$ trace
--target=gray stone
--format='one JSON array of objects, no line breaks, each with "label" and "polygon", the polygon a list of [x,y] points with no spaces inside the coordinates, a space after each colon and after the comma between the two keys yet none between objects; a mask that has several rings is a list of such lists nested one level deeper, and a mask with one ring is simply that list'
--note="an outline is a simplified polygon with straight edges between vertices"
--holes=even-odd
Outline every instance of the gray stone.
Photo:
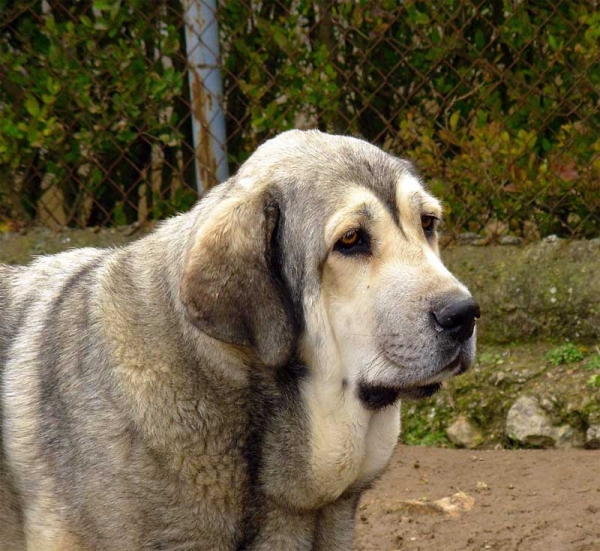
[{"label": "gray stone", "polygon": [[476,233],[469,232],[460,233],[457,237],[459,243],[464,244],[468,244],[472,243],[477,240],[481,237]]},{"label": "gray stone", "polygon": [[459,416],[452,425],[447,428],[447,436],[451,442],[460,447],[471,449],[475,448],[482,444],[484,439],[482,433],[473,426],[465,416]]},{"label": "gray stone", "polygon": [[512,439],[524,445],[539,447],[552,447],[555,442],[554,438],[555,434],[550,420],[546,415],[535,398],[528,396],[522,396],[512,405],[508,413],[506,423],[506,434]]},{"label": "gray stone", "polygon": [[600,449],[600,425],[590,425],[586,433],[585,447],[589,449]]},{"label": "gray stone", "polygon": [[584,438],[582,434],[569,425],[565,425],[552,428],[552,438],[554,439],[556,448],[566,449],[583,447],[584,443]]},{"label": "gray stone", "polygon": [[505,235],[506,236],[502,236],[499,240],[499,244],[505,246],[518,246],[522,244],[523,243],[523,239],[517,236]]},{"label": "gray stone", "polygon": [[549,413],[553,412],[556,406],[556,401],[555,397],[551,396],[552,397],[545,397],[541,398],[539,402],[541,407],[547,412]]},{"label": "gray stone", "polygon": [[[592,411],[588,416],[587,420],[588,426],[596,425],[600,425],[600,411]],[[594,400],[594,403],[596,403],[596,400]]]}]

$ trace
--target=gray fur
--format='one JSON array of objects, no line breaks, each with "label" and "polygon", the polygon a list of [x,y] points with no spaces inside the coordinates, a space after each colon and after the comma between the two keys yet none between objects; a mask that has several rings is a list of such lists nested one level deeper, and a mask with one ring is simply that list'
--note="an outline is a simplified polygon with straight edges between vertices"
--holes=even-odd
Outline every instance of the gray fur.
[{"label": "gray fur", "polygon": [[[329,252],[322,238],[323,223],[335,212],[348,181],[367,186],[379,196],[401,227],[394,197],[397,175],[412,170],[410,165],[358,140],[292,131],[259,149],[231,180],[209,193],[192,211],[164,222],[153,234],[120,250],[83,249],[37,259],[25,268],[0,267],[0,411],[2,415],[2,452],[0,464],[0,549],[12,551],[233,550],[281,549],[315,551],[350,549],[353,519],[360,494],[370,481],[357,481],[333,501],[322,494],[311,470],[309,415],[299,388],[313,375],[295,349],[304,328],[304,296],[319,289],[322,266]],[[216,221],[220,207],[244,194],[249,180],[263,189],[237,208],[239,216],[230,233],[217,231],[199,239],[205,226]]]}]

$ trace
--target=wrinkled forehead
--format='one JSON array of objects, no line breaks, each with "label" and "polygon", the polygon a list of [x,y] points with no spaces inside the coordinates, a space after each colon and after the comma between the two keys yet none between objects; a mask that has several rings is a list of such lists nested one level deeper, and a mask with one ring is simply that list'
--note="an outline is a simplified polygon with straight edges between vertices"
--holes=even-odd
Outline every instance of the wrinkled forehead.
[{"label": "wrinkled forehead", "polygon": [[339,175],[337,195],[337,207],[344,205],[348,208],[360,207],[361,202],[365,204],[376,202],[383,207],[397,224],[401,226],[401,217],[413,211],[427,210],[438,214],[441,209],[440,203],[428,193],[426,187],[412,163],[403,159],[399,159],[376,149],[376,153],[368,156],[360,155],[353,157],[349,154],[346,170]]},{"label": "wrinkled forehead", "polygon": [[370,150],[358,149],[349,147],[331,161],[309,172],[298,185],[289,186],[295,196],[294,204],[304,203],[310,213],[317,213],[324,220],[365,209],[374,214],[383,211],[388,213],[397,226],[401,227],[414,212],[427,211],[434,214],[441,214],[440,203],[428,193],[424,184],[413,165],[409,161],[393,157],[374,147]]},{"label": "wrinkled forehead", "polygon": [[404,180],[409,179],[411,183],[411,187],[418,182],[415,171],[409,162],[395,158],[371,146],[358,149],[349,146],[343,154],[343,165],[336,169],[329,187],[336,187],[338,204],[348,201],[357,188],[364,189],[377,198],[397,222],[399,217],[398,202],[398,194]]},{"label": "wrinkled forehead", "polygon": [[369,222],[378,221],[391,221],[405,235],[404,230],[412,226],[419,226],[420,215],[427,214],[440,218],[442,213],[440,202],[425,190],[418,177],[408,172],[399,176],[395,181],[394,194],[381,194],[377,188],[352,184],[347,187],[343,197],[332,215],[326,218],[325,234],[328,239],[336,234],[338,228],[356,224],[361,225],[361,219]]},{"label": "wrinkled forehead", "polygon": [[262,145],[241,168],[238,177],[238,184],[247,189],[261,187],[273,182],[279,190],[285,203],[293,206],[292,210],[300,216],[328,218],[350,201],[354,203],[357,187],[372,193],[398,224],[403,205],[430,197],[411,162],[388,154],[372,144],[356,138],[324,134],[317,131],[288,131]]}]

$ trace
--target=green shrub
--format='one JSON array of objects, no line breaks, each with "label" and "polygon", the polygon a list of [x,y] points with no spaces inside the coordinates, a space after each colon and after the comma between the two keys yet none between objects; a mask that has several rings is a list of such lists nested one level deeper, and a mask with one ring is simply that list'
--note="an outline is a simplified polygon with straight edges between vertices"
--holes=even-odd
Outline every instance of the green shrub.
[{"label": "green shrub", "polygon": [[451,446],[451,443],[446,434],[446,418],[449,417],[449,411],[447,406],[436,404],[435,397],[415,403],[413,402],[402,402],[402,424],[401,441],[406,444],[411,445],[436,446]]},{"label": "green shrub", "polygon": [[[464,0],[356,0],[300,0],[296,2],[220,0],[219,12],[230,167],[232,171],[265,139],[294,125],[359,135],[416,162],[433,191],[446,202],[446,232],[474,231],[494,236],[511,233],[531,239],[547,235],[590,237],[600,235],[600,12],[588,0],[468,2]],[[53,2],[0,0],[0,217],[31,219],[40,215],[40,203],[59,202],[53,214],[66,224],[126,223],[145,216],[155,218],[189,206],[196,195],[180,183],[187,177],[190,186],[192,152],[181,6],[178,2],[95,0]]]},{"label": "green shrub", "polygon": [[[165,150],[179,147],[183,138],[177,127],[179,116],[173,105],[182,88],[183,74],[171,61],[180,48],[179,30],[155,4],[146,0],[133,0],[125,5],[119,0],[96,0],[92,2],[67,2],[44,10],[40,3],[22,5],[0,0],[0,11],[11,23],[4,28],[0,49],[0,202],[12,217],[30,218],[38,215],[40,201],[58,223],[85,225],[91,223],[130,222],[136,219],[137,201],[135,190],[142,185],[141,175],[148,166],[154,148]],[[147,185],[147,195],[157,191],[156,186]]]},{"label": "green shrub", "polygon": [[575,363],[583,360],[585,356],[583,352],[572,343],[568,343],[552,349],[546,353],[545,358],[552,364],[556,366],[564,364]]},{"label": "green shrub", "polygon": [[595,370],[600,370],[600,355],[596,354],[589,359],[584,366],[586,370],[592,371]]},{"label": "green shrub", "polygon": [[222,3],[221,28],[229,47],[225,46],[230,127],[242,119],[247,104],[251,113],[235,140],[234,161],[242,161],[262,139],[299,122],[326,130],[359,134],[415,161],[435,192],[445,199],[448,231],[476,231],[494,235],[512,233],[531,239],[546,235],[590,237],[600,234],[600,116],[597,106],[600,99],[600,12],[588,1],[471,3],[459,0],[316,2],[301,0],[292,15],[277,1],[262,2],[251,18],[246,0],[230,0]]}]

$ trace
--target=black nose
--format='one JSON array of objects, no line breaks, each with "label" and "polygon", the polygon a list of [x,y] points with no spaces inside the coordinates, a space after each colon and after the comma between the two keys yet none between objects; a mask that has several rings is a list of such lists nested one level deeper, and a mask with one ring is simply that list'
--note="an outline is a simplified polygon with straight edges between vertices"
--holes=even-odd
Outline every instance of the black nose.
[{"label": "black nose", "polygon": [[433,316],[437,325],[444,333],[462,343],[472,336],[475,325],[475,319],[480,317],[480,308],[476,301],[471,297],[466,298],[462,297],[444,301],[443,305],[432,311]]}]

